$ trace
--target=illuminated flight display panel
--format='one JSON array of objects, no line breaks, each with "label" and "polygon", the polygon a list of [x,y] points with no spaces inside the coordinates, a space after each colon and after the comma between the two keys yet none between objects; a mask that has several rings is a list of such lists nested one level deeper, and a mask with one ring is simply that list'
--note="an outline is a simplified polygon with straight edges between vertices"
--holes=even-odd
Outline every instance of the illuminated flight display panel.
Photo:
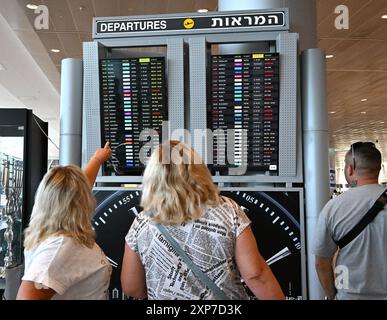
[{"label": "illuminated flight display panel", "polygon": [[131,174],[141,172],[144,168],[144,164],[140,160],[140,150],[147,141],[139,141],[140,133],[145,129],[154,129],[152,137],[156,137],[156,131],[160,139],[151,139],[155,145],[161,141],[161,133],[162,121],[167,120],[165,62],[163,57],[145,58],[105,59],[100,60],[101,102],[101,113],[102,137],[103,141],[110,141],[112,152],[113,150],[112,161],[104,163],[104,174],[109,175],[113,174],[118,175]]},{"label": "illuminated flight display panel", "polygon": [[[227,133],[226,135],[226,143],[214,138],[213,169],[218,170],[229,167],[237,167],[241,165],[243,152],[247,152],[247,169],[258,171],[268,171],[274,174],[278,172],[279,109],[279,53],[256,53],[254,54],[232,55],[212,55],[211,60],[211,90],[209,107],[208,126],[213,130],[220,129],[225,132],[232,128],[234,134],[233,149],[235,150],[234,161],[229,161],[230,157],[227,153]],[[242,129],[247,135],[247,148],[242,149]]]}]

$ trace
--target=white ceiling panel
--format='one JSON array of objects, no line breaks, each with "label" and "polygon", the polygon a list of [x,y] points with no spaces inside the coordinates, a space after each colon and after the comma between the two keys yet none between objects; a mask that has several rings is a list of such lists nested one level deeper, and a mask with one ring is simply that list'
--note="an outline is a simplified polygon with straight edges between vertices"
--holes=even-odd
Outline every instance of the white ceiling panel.
[{"label": "white ceiling panel", "polygon": [[79,33],[59,33],[58,35],[60,43],[61,43],[64,48],[66,48],[66,56],[69,57],[79,57],[82,53],[82,45]]},{"label": "white ceiling panel", "polygon": [[65,31],[76,32],[77,30],[72,13],[68,5],[69,1],[65,0],[43,0],[43,4],[47,6],[49,10],[49,16],[54,26],[55,32],[61,32]]},{"label": "white ceiling panel", "polygon": [[95,15],[95,13],[93,4],[91,0],[72,0],[68,1],[71,12],[78,32],[82,32],[91,33],[92,31],[92,23],[90,23]]},{"label": "white ceiling panel", "polygon": [[93,5],[95,12],[96,16],[118,16],[120,13],[119,9],[120,5],[120,0],[108,0],[110,1],[102,0],[93,0]]}]

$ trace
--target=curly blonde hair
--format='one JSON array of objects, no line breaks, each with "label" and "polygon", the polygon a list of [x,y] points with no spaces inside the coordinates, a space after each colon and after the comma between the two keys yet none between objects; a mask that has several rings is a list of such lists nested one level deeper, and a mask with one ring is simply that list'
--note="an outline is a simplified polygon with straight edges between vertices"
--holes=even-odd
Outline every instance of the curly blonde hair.
[{"label": "curly blonde hair", "polygon": [[44,177],[37,190],[35,198],[35,203],[33,208],[29,225],[25,232],[25,236],[24,245],[26,249],[31,249],[50,236],[57,235],[62,235],[72,237],[80,243],[90,248],[94,245],[95,241],[91,221],[92,216],[95,206],[95,201],[92,195],[87,179],[79,167],[72,165],[67,166],[57,166],[50,170]]},{"label": "curly blonde hair", "polygon": [[219,191],[212,181],[212,176],[200,157],[193,148],[182,142],[178,141],[168,141],[158,146],[151,156],[144,172],[141,204],[144,208],[144,212],[151,216],[154,222],[169,225],[179,224],[193,220],[197,220],[208,206],[217,206],[220,202]]}]

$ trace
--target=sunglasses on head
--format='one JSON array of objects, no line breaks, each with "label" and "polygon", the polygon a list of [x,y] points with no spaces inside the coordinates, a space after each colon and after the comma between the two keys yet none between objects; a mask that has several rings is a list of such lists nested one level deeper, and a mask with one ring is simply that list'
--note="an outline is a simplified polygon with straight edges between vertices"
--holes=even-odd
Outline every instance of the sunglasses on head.
[{"label": "sunglasses on head", "polygon": [[353,169],[354,171],[356,167],[355,158],[355,149],[359,148],[360,146],[373,147],[375,148],[375,144],[371,142],[357,142],[352,144],[351,145],[351,149],[353,164]]}]

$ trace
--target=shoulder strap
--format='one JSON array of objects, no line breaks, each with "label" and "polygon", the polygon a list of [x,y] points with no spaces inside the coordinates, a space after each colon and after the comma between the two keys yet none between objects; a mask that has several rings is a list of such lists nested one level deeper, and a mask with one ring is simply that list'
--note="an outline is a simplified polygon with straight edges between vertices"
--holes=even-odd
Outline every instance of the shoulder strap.
[{"label": "shoulder strap", "polygon": [[347,245],[354,239],[366,228],[368,224],[372,222],[380,211],[383,210],[387,202],[387,191],[386,189],[369,210],[359,222],[359,223],[352,228],[346,235],[336,242],[336,243],[340,249],[344,248]]},{"label": "shoulder strap", "polygon": [[159,224],[154,224],[158,229],[168,241],[172,245],[176,251],[185,262],[195,275],[203,281],[208,288],[210,288],[215,295],[219,300],[230,300],[219,287],[195,264],[193,262],[188,256],[178,243],[177,243],[164,226]]}]

